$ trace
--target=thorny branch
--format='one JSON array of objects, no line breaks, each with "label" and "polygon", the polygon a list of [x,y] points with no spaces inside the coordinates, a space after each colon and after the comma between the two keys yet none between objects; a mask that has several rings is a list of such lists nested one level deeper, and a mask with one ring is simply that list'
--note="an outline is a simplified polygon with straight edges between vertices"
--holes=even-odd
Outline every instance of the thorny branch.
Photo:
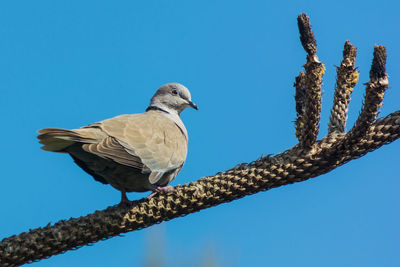
[{"label": "thorny branch", "polygon": [[331,111],[331,115],[329,125],[329,133],[336,131],[344,134],[347,120],[348,106],[351,98],[351,94],[356,83],[358,82],[359,74],[355,67],[355,63],[357,51],[357,48],[352,45],[348,40],[344,45],[343,58],[341,64],[337,69],[337,78],[334,97],[334,103]]},{"label": "thorny branch", "polygon": [[384,46],[374,46],[374,56],[370,73],[370,80],[367,84],[363,108],[354,126],[348,133],[344,134],[347,115],[347,110],[352,90],[358,80],[358,73],[355,68],[356,48],[347,41],[345,45],[341,64],[338,68],[334,100],[329,125],[329,134],[321,140],[316,140],[318,134],[320,117],[322,77],[325,68],[316,55],[317,49],[316,43],[308,17],[302,13],[298,18],[301,42],[308,55],[304,69],[295,80],[296,94],[295,98],[297,115],[296,126],[296,135],[299,140],[299,144],[273,157],[267,156],[248,164],[241,164],[236,167],[213,176],[204,177],[195,182],[175,187],[175,192],[159,194],[152,198],[139,200],[126,207],[115,206],[78,218],[70,219],[3,239],[0,243],[0,266],[14,266],[39,260],[124,233],[145,228],[155,224],[221,204],[276,187],[306,180],[328,172],[337,167],[393,141],[400,137],[400,111],[395,112],[382,119],[376,119],[385,91],[388,87],[388,80],[385,71],[386,51]]}]

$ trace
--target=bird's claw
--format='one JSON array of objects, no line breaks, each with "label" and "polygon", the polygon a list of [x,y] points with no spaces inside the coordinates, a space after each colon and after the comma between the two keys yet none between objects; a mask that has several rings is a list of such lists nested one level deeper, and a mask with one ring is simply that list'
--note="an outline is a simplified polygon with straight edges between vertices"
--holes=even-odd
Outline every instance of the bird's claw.
[{"label": "bird's claw", "polygon": [[161,187],[159,186],[153,186],[149,189],[153,191],[150,195],[145,198],[150,199],[155,195],[160,192],[173,192],[174,190],[174,188],[172,186],[169,185]]}]

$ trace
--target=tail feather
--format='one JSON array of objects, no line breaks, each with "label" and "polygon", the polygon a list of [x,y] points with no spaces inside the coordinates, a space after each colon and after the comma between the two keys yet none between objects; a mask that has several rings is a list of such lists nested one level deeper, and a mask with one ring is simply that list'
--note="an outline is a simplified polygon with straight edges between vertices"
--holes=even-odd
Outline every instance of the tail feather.
[{"label": "tail feather", "polygon": [[93,143],[93,138],[86,137],[79,133],[79,130],[72,130],[53,128],[45,128],[47,129],[42,129],[38,131],[39,135],[37,137],[40,141],[38,143],[43,144],[42,149],[47,151],[58,152],[65,152],[65,149],[71,145],[77,142],[88,143]]}]

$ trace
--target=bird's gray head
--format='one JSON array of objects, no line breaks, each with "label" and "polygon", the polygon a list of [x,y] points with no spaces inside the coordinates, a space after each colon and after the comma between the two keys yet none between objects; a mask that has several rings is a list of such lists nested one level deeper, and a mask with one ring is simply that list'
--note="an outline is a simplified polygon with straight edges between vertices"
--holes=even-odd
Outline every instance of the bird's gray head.
[{"label": "bird's gray head", "polygon": [[191,107],[197,110],[198,109],[197,105],[192,102],[190,93],[188,89],[184,86],[178,83],[169,83],[160,87],[157,91],[152,98],[149,107],[146,109],[149,110],[156,109],[166,111],[166,112],[179,115],[186,107]]}]

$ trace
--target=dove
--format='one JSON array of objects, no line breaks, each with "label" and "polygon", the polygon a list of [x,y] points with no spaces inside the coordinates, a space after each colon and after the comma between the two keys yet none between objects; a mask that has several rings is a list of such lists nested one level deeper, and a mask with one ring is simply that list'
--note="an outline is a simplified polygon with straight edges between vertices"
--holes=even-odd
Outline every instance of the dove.
[{"label": "dove", "polygon": [[144,113],[121,115],[72,130],[56,128],[47,128],[39,130],[38,138],[43,150],[54,152],[68,153],[77,165],[99,182],[110,185],[121,192],[121,203],[129,202],[125,192],[138,192],[153,191],[149,197],[160,191],[172,191],[173,189],[169,184],[177,175],[185,163],[188,147],[188,133],[180,117],[181,112],[188,107],[198,110],[197,105],[192,102],[189,90],[184,86],[178,83],[169,83],[160,87],[152,97],[149,105]]}]

